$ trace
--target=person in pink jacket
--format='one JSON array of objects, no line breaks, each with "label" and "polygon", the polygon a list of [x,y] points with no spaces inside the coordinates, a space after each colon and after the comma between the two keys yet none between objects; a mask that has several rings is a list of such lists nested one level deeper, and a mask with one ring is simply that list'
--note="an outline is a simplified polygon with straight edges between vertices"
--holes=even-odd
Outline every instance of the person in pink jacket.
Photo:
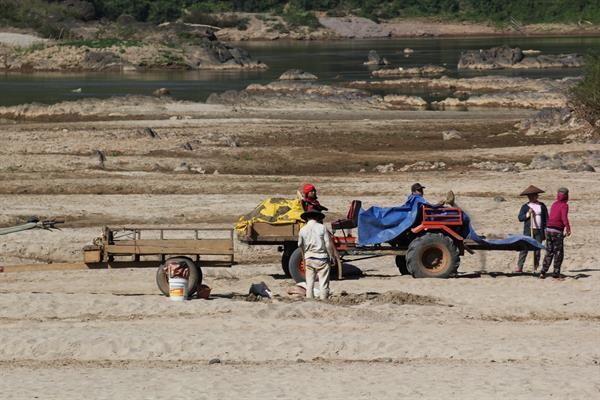
[{"label": "person in pink jacket", "polygon": [[568,206],[569,192],[565,187],[558,189],[556,200],[551,207],[546,228],[546,251],[541,272],[539,278],[544,279],[554,258],[554,265],[553,278],[561,278],[560,270],[564,256],[564,236],[571,236],[571,229],[568,216],[569,207]]}]

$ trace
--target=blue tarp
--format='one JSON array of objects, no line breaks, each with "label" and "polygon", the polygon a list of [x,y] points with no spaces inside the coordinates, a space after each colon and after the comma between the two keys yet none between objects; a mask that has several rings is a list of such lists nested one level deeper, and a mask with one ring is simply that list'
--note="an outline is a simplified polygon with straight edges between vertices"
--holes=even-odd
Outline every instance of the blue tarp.
[{"label": "blue tarp", "polygon": [[[358,241],[360,246],[386,243],[394,239],[408,230],[413,227],[419,215],[421,205],[434,206],[426,202],[423,196],[411,194],[404,205],[397,207],[386,208],[378,207],[372,207],[366,210],[362,209],[360,211],[358,221]],[[461,229],[460,234],[467,239],[473,240],[482,243],[501,246],[519,243],[525,247],[532,249],[536,248],[543,249],[542,245],[534,239],[530,237],[522,235],[510,235],[503,239],[487,240],[480,237],[471,226],[469,216],[463,211],[463,220],[464,224]],[[439,208],[440,213],[445,213],[444,208]]]}]

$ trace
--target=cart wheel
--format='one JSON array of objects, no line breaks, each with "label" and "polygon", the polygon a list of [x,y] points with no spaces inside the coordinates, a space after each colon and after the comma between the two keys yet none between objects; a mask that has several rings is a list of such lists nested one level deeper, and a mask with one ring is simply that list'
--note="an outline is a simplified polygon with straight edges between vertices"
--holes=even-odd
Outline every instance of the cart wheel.
[{"label": "cart wheel", "polygon": [[302,257],[302,253],[300,248],[296,248],[290,256],[288,266],[291,277],[298,283],[305,282],[305,272],[304,261]]},{"label": "cart wheel", "polygon": [[407,267],[406,255],[397,255],[395,258],[395,263],[401,275],[409,275],[410,273]]},{"label": "cart wheel", "polygon": [[188,281],[188,296],[190,297],[195,293],[202,282],[202,277],[203,279],[201,268],[194,263],[189,257],[173,257],[168,259],[158,267],[156,274],[156,282],[160,290],[165,296],[169,297],[169,284],[165,267],[171,262],[176,262],[184,264],[189,268],[190,274]]},{"label": "cart wheel", "polygon": [[428,233],[413,240],[409,245],[406,257],[407,263],[407,268],[414,278],[447,278],[455,274],[459,266],[460,260],[459,252],[452,239],[447,236],[440,233]]}]

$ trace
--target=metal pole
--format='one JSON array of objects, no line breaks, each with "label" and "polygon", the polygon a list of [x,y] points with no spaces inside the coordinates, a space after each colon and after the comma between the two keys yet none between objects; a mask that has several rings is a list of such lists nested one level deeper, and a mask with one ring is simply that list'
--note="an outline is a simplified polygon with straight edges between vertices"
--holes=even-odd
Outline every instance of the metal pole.
[{"label": "metal pole", "polygon": [[[529,215],[530,213],[530,236],[535,239],[534,236],[534,227],[533,229],[534,221],[534,213],[532,209],[530,207]],[[535,268],[535,254],[536,250],[534,248],[532,256],[532,267],[534,272],[536,271]]]},{"label": "metal pole", "polygon": [[3,228],[0,229],[0,235],[4,235],[18,232],[35,228],[39,225],[35,222],[30,222],[32,223],[28,223],[16,226],[11,227]]}]

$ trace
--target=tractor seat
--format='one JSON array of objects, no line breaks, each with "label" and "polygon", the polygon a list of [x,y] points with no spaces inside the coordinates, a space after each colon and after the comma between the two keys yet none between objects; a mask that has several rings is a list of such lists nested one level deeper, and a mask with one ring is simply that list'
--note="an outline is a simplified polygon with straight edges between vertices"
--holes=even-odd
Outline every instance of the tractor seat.
[{"label": "tractor seat", "polygon": [[332,230],[339,230],[356,228],[358,225],[358,216],[361,208],[362,202],[359,200],[353,200],[349,209],[346,219],[342,219],[334,221],[331,224]]}]

